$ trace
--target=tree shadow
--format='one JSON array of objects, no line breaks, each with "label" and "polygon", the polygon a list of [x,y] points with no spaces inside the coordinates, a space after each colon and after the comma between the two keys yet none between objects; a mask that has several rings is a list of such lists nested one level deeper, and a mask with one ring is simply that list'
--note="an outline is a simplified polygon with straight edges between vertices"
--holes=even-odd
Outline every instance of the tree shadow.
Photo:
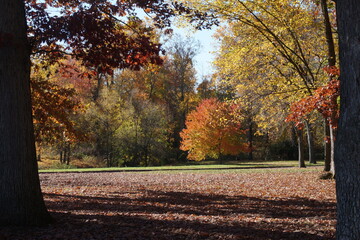
[{"label": "tree shadow", "polygon": [[[182,192],[150,191],[144,190],[140,196],[133,198],[123,193],[112,197],[87,196],[58,194],[45,194],[47,205],[57,222],[46,228],[21,230],[26,234],[26,238],[16,238],[16,234],[5,240],[20,239],[54,239],[48,236],[59,236],[55,239],[290,239],[333,239],[333,231],[322,231],[318,219],[332,221],[335,217],[335,203],[317,201],[304,198],[280,199],[273,199],[242,196],[230,196],[218,194],[209,195],[205,194]],[[305,224],[300,221],[304,218],[313,218],[318,220]],[[10,236],[9,229],[5,236]]]},{"label": "tree shadow", "polygon": [[[250,197],[246,196],[231,196],[219,194],[208,195],[204,194],[172,191],[173,192],[143,190],[142,197],[134,199],[122,196],[118,196],[113,198],[105,197],[81,196],[54,194],[44,194],[47,196],[60,199],[62,204],[54,205],[50,208],[60,210],[66,208],[69,210],[94,210],[98,204],[100,209],[111,211],[114,210],[124,212],[140,212],[164,214],[168,213],[191,214],[213,216],[232,214],[255,214],[270,218],[301,218],[322,217],[327,214],[329,220],[335,219],[335,211],[336,203],[320,201],[300,197],[283,199],[282,198],[276,199]],[[76,204],[66,205],[66,199],[68,198],[77,199],[80,204]],[[132,204],[135,202],[140,202],[148,204]]]}]

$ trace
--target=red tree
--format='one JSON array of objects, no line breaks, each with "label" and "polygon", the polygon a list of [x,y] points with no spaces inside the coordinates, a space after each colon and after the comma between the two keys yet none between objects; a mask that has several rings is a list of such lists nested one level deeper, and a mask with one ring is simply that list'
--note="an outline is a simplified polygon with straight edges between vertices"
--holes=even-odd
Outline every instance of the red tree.
[{"label": "red tree", "polygon": [[302,127],[303,122],[302,121],[307,118],[307,115],[313,111],[316,110],[321,113],[323,117],[327,119],[334,129],[337,127],[337,122],[339,114],[339,110],[338,106],[337,99],[340,95],[339,88],[340,83],[338,79],[334,79],[326,85],[315,90],[314,94],[306,97],[292,104],[290,108],[290,113],[286,119],[287,123],[291,121],[295,123],[297,127]]},{"label": "red tree", "polygon": [[247,151],[248,147],[243,138],[245,131],[241,129],[240,116],[240,107],[238,104],[221,102],[213,98],[203,100],[195,110],[188,115],[186,121],[186,128],[180,133],[182,140],[181,149],[189,153],[188,158],[192,160],[203,160],[207,157],[218,158],[222,155],[236,155],[243,151]]}]

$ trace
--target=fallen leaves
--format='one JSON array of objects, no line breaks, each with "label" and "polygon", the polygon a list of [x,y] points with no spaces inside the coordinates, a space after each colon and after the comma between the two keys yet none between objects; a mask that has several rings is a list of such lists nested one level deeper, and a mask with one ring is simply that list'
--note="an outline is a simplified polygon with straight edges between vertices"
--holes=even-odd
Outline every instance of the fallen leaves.
[{"label": "fallen leaves", "polygon": [[333,239],[335,230],[335,194],[334,181],[319,180],[317,171],[285,173],[273,171],[264,173],[188,173],[184,172],[174,173],[65,173],[40,174],[46,205],[58,222],[46,228],[23,229],[8,228],[0,230],[1,239],[159,239],[324,239]]}]

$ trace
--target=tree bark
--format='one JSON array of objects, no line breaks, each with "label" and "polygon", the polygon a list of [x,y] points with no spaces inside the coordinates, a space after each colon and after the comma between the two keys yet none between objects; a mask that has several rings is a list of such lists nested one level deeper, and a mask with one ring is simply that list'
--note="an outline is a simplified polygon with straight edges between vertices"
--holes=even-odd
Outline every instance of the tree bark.
[{"label": "tree bark", "polygon": [[337,15],[339,36],[340,58],[340,64],[341,74],[340,79],[341,83],[340,116],[335,145],[336,190],[337,192],[337,228],[336,237],[340,240],[356,240],[360,239],[360,100],[360,9],[360,5],[358,0],[337,0]]},{"label": "tree bark", "polygon": [[327,1],[329,0],[321,0],[320,4],[321,4],[323,16],[324,17],[325,35],[327,41],[328,55],[328,65],[331,66],[335,66],[336,64],[336,58],[335,45],[333,35],[333,31],[331,25],[328,9],[328,6]]},{"label": "tree bark", "polygon": [[330,126],[328,121],[326,119],[324,122],[325,136],[324,157],[325,157],[324,161],[325,159],[324,167],[324,171],[328,171],[327,172],[331,170],[331,158],[332,160],[331,151],[330,133]]},{"label": "tree bark", "polygon": [[308,120],[304,120],[307,133],[308,150],[309,152],[309,163],[314,164],[316,164],[316,161],[314,151],[314,137],[311,124],[310,124]]},{"label": "tree bark", "polygon": [[304,157],[304,150],[303,135],[302,130],[298,129],[296,129],[297,140],[298,146],[298,158],[299,166],[300,168],[304,168],[306,167]]},{"label": "tree bark", "polygon": [[24,1],[18,0],[0,0],[0,111],[0,225],[44,225],[50,221],[50,217],[45,207],[41,192],[37,166],[33,125],[32,120],[30,90],[29,82],[30,78],[30,51],[26,35],[26,25],[24,7]]},{"label": "tree bark", "polygon": [[248,154],[248,159],[249,161],[253,161],[253,134],[254,136],[253,129],[253,122],[251,117],[249,117],[248,122],[248,130],[247,135],[249,147],[250,150]]}]

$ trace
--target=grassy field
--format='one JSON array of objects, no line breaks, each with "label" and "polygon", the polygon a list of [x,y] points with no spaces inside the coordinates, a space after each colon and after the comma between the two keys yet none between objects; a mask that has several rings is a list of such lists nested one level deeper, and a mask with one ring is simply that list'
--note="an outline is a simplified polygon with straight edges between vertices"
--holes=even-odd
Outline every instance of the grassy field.
[{"label": "grassy field", "polygon": [[107,168],[99,168],[95,167],[91,168],[78,168],[74,166],[67,167],[69,166],[64,165],[53,168],[50,167],[43,169],[40,168],[40,172],[149,172],[160,171],[164,172],[169,171],[201,171],[206,172],[223,171],[231,172],[252,170],[259,171],[280,170],[282,171],[287,168],[293,170],[297,169],[300,171],[304,171],[317,169],[317,170],[323,166],[323,161],[316,164],[308,164],[308,168],[302,169],[297,168],[299,162],[295,161],[266,161],[238,162],[233,161],[222,164],[217,164],[213,161],[205,161],[203,162],[190,162],[189,165],[175,166],[166,166],[144,167],[125,167],[117,168],[119,167]]}]

